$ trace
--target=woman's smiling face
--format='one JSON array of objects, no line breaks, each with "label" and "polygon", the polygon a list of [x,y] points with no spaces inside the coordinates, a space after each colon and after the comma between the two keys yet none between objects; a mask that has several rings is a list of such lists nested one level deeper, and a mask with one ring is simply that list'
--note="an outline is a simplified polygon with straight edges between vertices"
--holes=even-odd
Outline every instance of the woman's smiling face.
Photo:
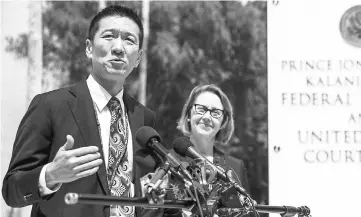
[{"label": "woman's smiling face", "polygon": [[223,107],[222,103],[220,99],[217,95],[212,92],[201,92],[196,98],[191,109],[190,114],[190,118],[191,134],[196,138],[200,136],[206,136],[210,139],[214,139],[221,127],[222,122],[224,117],[223,112]]}]

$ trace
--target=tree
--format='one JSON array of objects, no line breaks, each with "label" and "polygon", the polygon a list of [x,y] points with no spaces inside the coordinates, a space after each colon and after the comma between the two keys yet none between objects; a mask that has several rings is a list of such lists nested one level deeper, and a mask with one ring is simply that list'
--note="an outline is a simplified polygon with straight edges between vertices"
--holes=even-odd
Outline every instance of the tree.
[{"label": "tree", "polygon": [[42,1],[30,1],[29,4],[29,16],[28,21],[29,25],[28,42],[29,40],[28,47],[28,85],[27,100],[29,104],[32,99],[38,94],[42,92],[42,80],[43,76],[42,71],[43,59],[42,44],[43,44],[42,37]]}]

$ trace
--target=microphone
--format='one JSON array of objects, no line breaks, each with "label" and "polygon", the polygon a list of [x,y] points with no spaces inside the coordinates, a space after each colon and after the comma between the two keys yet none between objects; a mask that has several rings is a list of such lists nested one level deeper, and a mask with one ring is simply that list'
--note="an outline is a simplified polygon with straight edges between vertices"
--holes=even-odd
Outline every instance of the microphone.
[{"label": "microphone", "polygon": [[197,151],[189,139],[190,138],[184,137],[179,137],[174,140],[173,144],[173,148],[175,152],[184,157],[186,156],[191,158],[192,159],[202,159],[208,162],[213,168],[216,172],[217,173],[217,177],[223,181],[233,183],[236,188],[238,192],[248,197],[251,197],[248,193],[241,185],[236,182],[231,174],[232,174],[232,170],[228,170],[227,172],[222,168],[213,164],[209,161],[201,154]]},{"label": "microphone", "polygon": [[156,170],[158,165],[162,163],[163,161],[160,157],[152,154],[147,150],[143,149],[139,149],[134,155],[135,155],[134,160],[137,166],[143,171],[147,173],[151,173],[155,171]]},{"label": "microphone", "polygon": [[[159,166],[159,161],[154,158],[156,157],[152,155],[147,153],[147,150],[143,149],[141,149],[136,152],[135,159],[136,164],[144,171],[152,174],[155,169],[154,175],[150,178],[150,181],[148,189],[148,193],[154,189],[158,188],[159,186],[162,182],[162,180],[169,170],[170,169],[170,165],[168,161],[162,162]],[[153,187],[150,190],[149,187]]]},{"label": "microphone", "polygon": [[[158,188],[163,181],[163,179],[168,172],[170,168],[170,165],[168,161],[163,162],[165,163],[160,164],[160,165],[156,170],[153,175],[154,176],[150,176],[150,173],[148,176],[150,180],[148,184],[147,185],[147,190],[146,188],[147,193],[151,193],[154,190]],[[134,160],[138,161],[137,164],[142,164],[145,162],[139,162],[139,157]]]},{"label": "microphone", "polygon": [[189,180],[193,180],[192,176],[191,175],[184,167],[181,163],[181,161],[172,153],[167,150],[160,142],[161,141],[160,137],[156,131],[152,128],[148,126],[144,126],[140,128],[139,128],[136,133],[136,141],[141,145],[145,147],[147,147],[154,150],[162,157],[168,161],[171,167],[175,168],[176,171],[181,173],[183,175]]},{"label": "microphone", "polygon": [[[164,168],[163,164],[167,164],[170,166],[169,162],[164,160],[156,153],[148,154],[149,151],[145,149],[139,149],[135,154],[135,162],[138,166],[143,171],[147,173],[152,173],[158,169],[158,164],[159,166]],[[168,169],[175,178],[188,186],[192,186],[192,183],[187,179],[181,173],[177,172],[174,168],[171,167]],[[162,177],[159,179],[163,179],[163,177],[165,177],[160,175],[162,174],[156,176]]]},{"label": "microphone", "polygon": [[149,193],[155,189],[157,189],[162,182],[164,177],[168,172],[170,168],[170,166],[169,162],[166,161],[159,166],[155,172],[153,177],[151,178],[148,189],[148,193]]},{"label": "microphone", "polygon": [[[158,166],[159,165],[159,161],[158,156],[154,156],[153,154],[148,153],[148,151],[144,149],[139,149],[135,154],[135,161],[136,165],[142,169],[144,171],[149,173],[153,173],[153,176],[148,175],[149,182],[147,185],[146,189],[145,189],[147,193],[151,193],[154,189],[157,189],[162,182],[164,177],[169,170],[170,165],[167,161],[163,162]],[[152,171],[156,170],[154,173]]]}]

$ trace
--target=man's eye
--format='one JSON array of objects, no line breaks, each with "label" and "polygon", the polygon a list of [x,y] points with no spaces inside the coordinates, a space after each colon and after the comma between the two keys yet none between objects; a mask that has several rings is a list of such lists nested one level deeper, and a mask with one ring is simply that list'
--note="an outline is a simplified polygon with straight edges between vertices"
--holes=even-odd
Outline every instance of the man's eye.
[{"label": "man's eye", "polygon": [[130,43],[135,43],[135,40],[132,38],[128,38],[125,40],[132,42]]},{"label": "man's eye", "polygon": [[113,37],[113,34],[107,34],[103,35],[103,38],[109,38]]}]

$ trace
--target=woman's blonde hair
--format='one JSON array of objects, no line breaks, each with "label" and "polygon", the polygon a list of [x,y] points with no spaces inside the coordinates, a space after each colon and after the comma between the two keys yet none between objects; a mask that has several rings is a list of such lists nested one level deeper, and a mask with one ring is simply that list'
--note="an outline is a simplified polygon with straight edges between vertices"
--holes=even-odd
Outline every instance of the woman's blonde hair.
[{"label": "woman's blonde hair", "polygon": [[221,127],[219,131],[216,135],[215,140],[216,144],[227,145],[232,136],[234,131],[234,127],[233,110],[230,101],[224,92],[217,86],[213,84],[207,85],[199,85],[194,88],[191,92],[183,107],[181,116],[179,120],[177,128],[186,136],[191,136],[190,121],[189,123],[191,109],[193,106],[196,99],[200,94],[205,92],[209,92],[213,93],[219,97],[224,108],[224,115]]}]

